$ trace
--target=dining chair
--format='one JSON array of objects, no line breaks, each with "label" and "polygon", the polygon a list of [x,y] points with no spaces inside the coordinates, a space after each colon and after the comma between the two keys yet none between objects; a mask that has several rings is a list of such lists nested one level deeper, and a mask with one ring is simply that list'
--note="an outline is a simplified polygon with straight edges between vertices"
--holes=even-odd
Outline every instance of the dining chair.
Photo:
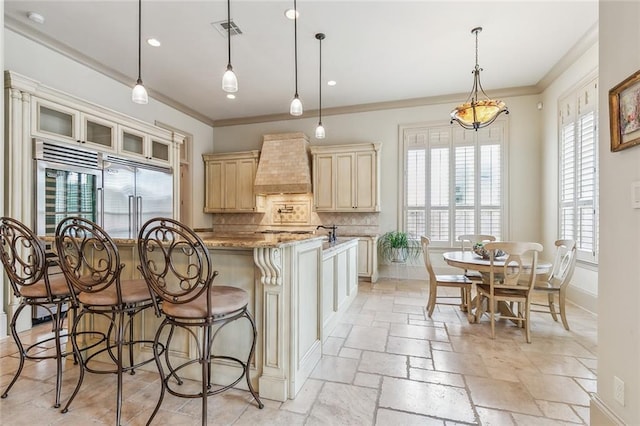
[{"label": "dining chair", "polygon": [[[9,392],[20,376],[26,360],[56,359],[55,408],[60,406],[63,366],[62,362],[70,353],[63,346],[68,335],[65,331],[63,308],[66,304],[68,309],[75,313],[76,307],[73,292],[63,274],[55,274],[51,273],[56,264],[54,259],[46,257],[45,246],[28,227],[19,221],[8,217],[0,217],[0,258],[15,297],[19,299],[19,303],[13,314],[10,325],[11,334],[18,348],[19,362],[15,375],[1,396],[3,399],[8,397]],[[36,342],[25,347],[20,338],[16,325],[21,312],[28,307],[41,307],[48,313],[52,321],[53,336]],[[41,347],[48,342],[53,342],[55,353],[51,354],[50,350],[43,351]]]},{"label": "dining chair", "polygon": [[[496,237],[492,235],[482,234],[464,234],[458,236],[458,240],[461,244],[461,248],[463,252],[473,252],[474,246],[478,243],[484,243],[496,241]],[[482,281],[482,275],[477,271],[465,270],[465,275],[473,281]]]},{"label": "dining chair", "polygon": [[[169,218],[154,218],[145,223],[141,228],[138,239],[138,249],[140,260],[140,270],[153,294],[158,296],[153,299],[156,313],[159,317],[164,317],[156,332],[153,348],[154,357],[161,377],[160,397],[147,423],[151,423],[161,407],[165,393],[184,398],[201,398],[201,420],[203,425],[207,424],[207,403],[208,397],[230,389],[245,377],[248,389],[260,408],[264,407],[250,380],[250,364],[255,352],[257,333],[255,322],[248,309],[250,295],[241,288],[223,285],[212,285],[219,272],[214,271],[209,251],[200,238],[193,230],[177,221]],[[225,326],[245,318],[251,326],[251,347],[245,361],[228,354],[214,353],[214,340]],[[178,361],[171,358],[171,341],[177,330],[182,329],[194,345],[198,358]],[[238,377],[230,383],[217,388],[213,387],[212,372],[215,362],[238,364],[241,371]],[[183,382],[179,375],[180,370],[199,363],[201,370],[201,388],[190,393],[179,391],[176,385],[180,386]],[[160,357],[163,347],[160,341],[165,327],[169,327],[165,346],[165,361],[168,375]],[[239,334],[237,340],[243,339]],[[218,348],[221,352],[226,348]]]},{"label": "dining chair", "polygon": [[558,303],[560,316],[564,327],[568,332],[570,330],[566,316],[565,300],[567,287],[573,275],[577,258],[577,250],[575,240],[561,239],[555,242],[556,252],[552,269],[548,277],[544,280],[537,280],[534,287],[534,291],[547,293],[548,297],[548,304],[535,303],[531,303],[537,306],[546,306],[549,310],[537,310],[534,312],[546,312],[550,313],[554,321],[558,321],[555,305],[555,295],[558,294]]},{"label": "dining chair", "polygon": [[[486,300],[491,322],[491,335],[495,340],[495,320],[497,305],[501,302],[501,318],[510,319],[525,329],[526,342],[531,343],[530,328],[530,309],[532,292],[536,279],[536,269],[538,261],[538,255],[543,249],[541,244],[533,242],[490,242],[484,245],[490,256],[490,262],[489,281],[475,284],[478,294],[476,300],[476,321],[479,322],[484,312],[483,307],[483,301]],[[505,257],[497,261],[494,254],[498,250],[505,252]],[[517,303],[517,313],[513,311],[507,304]]]},{"label": "dining chair", "polygon": [[[66,413],[74,399],[79,393],[86,372],[101,374],[117,374],[116,399],[116,426],[121,424],[124,373],[135,374],[135,369],[154,360],[151,356],[134,361],[134,348],[144,344],[152,345],[154,341],[134,340],[134,317],[140,312],[153,306],[154,301],[144,279],[122,279],[122,274],[124,266],[121,262],[117,246],[105,230],[90,220],[78,217],[69,217],[60,221],[56,229],[55,240],[60,266],[67,280],[75,289],[80,307],[80,311],[73,321],[72,336],[72,344],[80,365],[80,372],[76,388],[62,411]],[[97,324],[100,318],[106,320],[106,331],[97,327],[91,330],[97,338],[80,349],[78,330],[80,324]],[[82,321],[85,315],[93,315],[90,321]]]},{"label": "dining chair", "polygon": [[[472,281],[464,275],[439,275],[435,274],[430,257],[429,250],[430,239],[425,236],[421,236],[421,242],[424,261],[429,277],[429,297],[427,305],[427,312],[429,317],[431,317],[436,304],[460,306],[463,311],[467,312],[468,319],[472,322],[471,307],[471,291]],[[439,299],[457,299],[457,296],[437,296],[438,287],[456,287],[461,289],[460,303],[442,302],[436,301]]]}]

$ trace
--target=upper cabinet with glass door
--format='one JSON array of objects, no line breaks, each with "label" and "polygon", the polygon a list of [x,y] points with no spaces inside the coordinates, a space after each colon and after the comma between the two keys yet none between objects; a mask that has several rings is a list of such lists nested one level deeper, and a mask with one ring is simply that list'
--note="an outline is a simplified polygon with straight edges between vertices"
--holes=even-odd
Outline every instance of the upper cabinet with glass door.
[{"label": "upper cabinet with glass door", "polygon": [[160,164],[166,165],[171,162],[171,141],[162,139],[162,138],[130,128],[123,126],[119,126],[121,144],[118,150],[123,154],[136,157],[140,160],[145,160]]},{"label": "upper cabinet with glass door", "polygon": [[52,102],[35,98],[32,104],[34,110],[32,116],[32,135],[48,139],[90,146],[101,151],[115,151],[116,143],[116,123],[87,113]]}]

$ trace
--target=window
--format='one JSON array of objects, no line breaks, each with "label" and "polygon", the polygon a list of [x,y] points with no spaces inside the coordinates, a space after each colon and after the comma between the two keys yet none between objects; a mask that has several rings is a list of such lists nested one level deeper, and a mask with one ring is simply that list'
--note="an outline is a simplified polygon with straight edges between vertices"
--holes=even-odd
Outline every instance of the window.
[{"label": "window", "polygon": [[572,239],[576,241],[579,260],[597,263],[598,218],[597,203],[597,182],[597,134],[596,130],[597,116],[597,79],[590,82],[561,100],[559,106],[560,114],[559,137],[559,236],[563,239]]},{"label": "window", "polygon": [[499,121],[477,132],[449,126],[438,126],[403,129],[404,163],[405,178],[403,211],[404,229],[412,236],[428,235],[434,245],[451,247],[457,244],[457,236],[464,234],[491,234],[500,239],[504,232],[504,186],[505,178],[503,165],[505,129],[504,123]]}]

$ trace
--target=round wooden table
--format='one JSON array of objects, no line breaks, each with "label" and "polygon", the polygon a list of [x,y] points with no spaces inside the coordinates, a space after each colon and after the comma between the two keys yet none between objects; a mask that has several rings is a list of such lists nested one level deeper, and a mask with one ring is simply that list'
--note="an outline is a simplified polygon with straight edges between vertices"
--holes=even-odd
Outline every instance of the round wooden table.
[{"label": "round wooden table", "polygon": [[[444,260],[448,265],[468,270],[474,270],[480,272],[484,280],[488,280],[488,276],[491,268],[491,261],[483,258],[470,251],[453,251],[443,253]],[[536,268],[536,275],[549,273],[552,267],[551,262],[541,261],[539,259]],[[498,311],[503,312],[507,315],[513,315],[509,306],[503,303],[498,303]],[[503,267],[506,257],[494,259],[494,266]],[[469,314],[469,322],[476,322],[480,319]],[[525,263],[524,268],[528,267]]]}]

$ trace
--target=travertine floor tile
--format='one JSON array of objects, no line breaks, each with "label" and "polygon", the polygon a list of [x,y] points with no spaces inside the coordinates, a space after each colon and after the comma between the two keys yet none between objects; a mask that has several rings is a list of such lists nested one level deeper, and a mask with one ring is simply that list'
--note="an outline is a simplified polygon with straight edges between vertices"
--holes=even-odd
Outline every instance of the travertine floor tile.
[{"label": "travertine floor tile", "polygon": [[312,378],[337,382],[352,383],[358,366],[358,360],[346,358],[336,357],[324,356],[319,362],[313,371],[310,376]]},{"label": "travertine floor tile", "polygon": [[448,337],[444,329],[427,326],[408,325],[398,324],[392,324],[389,333],[392,336],[403,337],[415,339],[432,340],[448,342]]},{"label": "travertine floor tile", "polygon": [[537,415],[543,415],[532,397],[527,390],[522,384],[517,383],[467,375],[465,378],[470,390],[472,400],[474,404],[490,408],[506,410],[528,414]]},{"label": "travertine floor tile", "polygon": [[435,384],[415,382],[409,380],[384,377],[382,387],[379,404],[380,407],[421,414],[458,421],[471,423],[475,422],[475,417],[470,400],[465,389]]},{"label": "travertine floor tile", "polygon": [[390,353],[415,356],[417,357],[430,358],[431,354],[430,345],[428,341],[400,337],[390,336],[387,342],[386,352]]},{"label": "travertine floor tile", "polygon": [[[490,339],[490,327],[486,318],[479,324],[470,324],[458,307],[438,305],[432,318],[426,318],[424,308],[429,293],[425,281],[382,279],[377,284],[360,282],[359,293],[345,316],[326,337],[323,357],[295,399],[282,402],[263,399],[265,409],[259,410],[248,391],[234,389],[209,398],[208,420],[211,425],[330,425],[379,426],[430,425],[451,426],[478,424],[485,426],[589,424],[589,392],[596,392],[597,352],[596,317],[571,305],[567,308],[572,331],[567,331],[546,313],[532,316],[532,344],[525,343],[522,330],[505,321],[499,321],[496,339]],[[50,361],[26,361],[23,373],[7,398],[0,400],[0,425],[112,425],[115,415],[115,376],[87,373],[81,390],[66,415],[54,408],[55,362]],[[149,371],[138,370],[135,376],[124,376],[123,426],[145,425],[159,398],[159,377],[152,363]],[[200,399],[178,398],[167,393],[153,425],[195,426],[202,424]],[[18,365],[18,353],[12,338],[0,338],[0,392],[9,383]],[[62,403],[66,403],[77,382],[80,368],[68,357],[64,364]],[[37,342],[50,335],[50,326],[40,325],[22,334],[25,342]],[[198,381],[186,381],[181,390],[201,387]],[[42,344],[37,348],[44,353],[50,352],[51,344]]]},{"label": "travertine floor tile", "polygon": [[550,401],[561,402],[572,404],[588,406],[590,402],[589,396],[573,379],[568,377],[543,374],[537,375],[520,375],[520,380],[526,387],[535,399],[542,399]]},{"label": "travertine floor tile", "polygon": [[407,365],[408,361],[406,356],[374,352],[364,351],[362,357],[358,370],[358,371],[389,376],[406,378],[408,375],[408,370]]},{"label": "travertine floor tile", "polygon": [[309,412],[319,393],[324,383],[323,381],[308,379],[296,396],[295,400],[288,400],[282,404],[281,409],[298,413],[305,414]]},{"label": "travertine floor tile", "polygon": [[357,386],[335,383],[326,383],[319,395],[305,424],[322,426],[335,424],[352,425],[372,425],[376,407],[376,401],[378,394],[377,390]]},{"label": "travertine floor tile", "polygon": [[355,325],[344,343],[344,346],[357,349],[370,350],[383,352],[385,349],[388,331],[387,329],[375,327],[367,327]]},{"label": "travertine floor tile", "polygon": [[387,426],[391,425],[404,426],[443,426],[444,422],[441,420],[431,418],[415,414],[412,414],[391,410],[380,408],[377,413],[376,426]]}]

